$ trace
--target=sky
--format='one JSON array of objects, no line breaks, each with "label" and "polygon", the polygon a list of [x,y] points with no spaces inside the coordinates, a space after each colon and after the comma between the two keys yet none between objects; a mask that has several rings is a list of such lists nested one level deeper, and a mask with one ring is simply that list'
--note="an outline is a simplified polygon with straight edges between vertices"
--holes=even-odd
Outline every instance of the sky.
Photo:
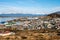
[{"label": "sky", "polygon": [[0,14],[5,14],[9,13],[7,14],[14,13],[12,14],[16,13],[14,14],[18,13],[29,14],[48,14],[58,11],[60,11],[60,0],[0,0]]}]

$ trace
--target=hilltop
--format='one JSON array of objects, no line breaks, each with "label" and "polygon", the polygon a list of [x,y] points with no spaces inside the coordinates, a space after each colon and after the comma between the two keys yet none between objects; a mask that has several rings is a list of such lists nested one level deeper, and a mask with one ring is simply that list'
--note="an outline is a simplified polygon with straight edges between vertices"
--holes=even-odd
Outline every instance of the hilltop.
[{"label": "hilltop", "polygon": [[48,15],[49,16],[54,18],[55,17],[60,17],[60,11],[56,12],[55,12]]}]

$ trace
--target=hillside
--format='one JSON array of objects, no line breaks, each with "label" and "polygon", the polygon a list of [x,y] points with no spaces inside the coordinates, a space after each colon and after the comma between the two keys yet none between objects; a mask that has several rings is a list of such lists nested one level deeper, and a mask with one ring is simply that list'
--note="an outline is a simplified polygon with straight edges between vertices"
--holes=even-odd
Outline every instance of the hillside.
[{"label": "hillside", "polygon": [[55,12],[48,15],[49,16],[54,18],[55,17],[60,17],[60,10],[59,12]]}]

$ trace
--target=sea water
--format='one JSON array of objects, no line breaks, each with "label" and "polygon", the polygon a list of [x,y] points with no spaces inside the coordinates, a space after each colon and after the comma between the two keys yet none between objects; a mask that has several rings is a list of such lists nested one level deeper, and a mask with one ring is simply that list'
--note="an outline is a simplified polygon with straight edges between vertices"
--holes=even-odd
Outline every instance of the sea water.
[{"label": "sea water", "polygon": [[7,21],[16,19],[16,17],[0,17],[0,25],[2,21],[3,22],[6,22]]}]

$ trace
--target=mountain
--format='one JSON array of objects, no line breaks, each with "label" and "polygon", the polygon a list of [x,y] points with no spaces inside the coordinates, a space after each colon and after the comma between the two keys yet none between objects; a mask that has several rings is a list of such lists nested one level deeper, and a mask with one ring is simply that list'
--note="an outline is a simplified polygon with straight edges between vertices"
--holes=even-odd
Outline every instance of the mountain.
[{"label": "mountain", "polygon": [[46,15],[38,14],[24,14],[20,13],[22,14],[0,14],[0,17],[15,17],[15,16],[17,17],[24,16],[22,17],[27,16],[44,16]]},{"label": "mountain", "polygon": [[49,16],[53,18],[56,17],[60,17],[60,11],[56,12],[55,12],[48,15]]}]

